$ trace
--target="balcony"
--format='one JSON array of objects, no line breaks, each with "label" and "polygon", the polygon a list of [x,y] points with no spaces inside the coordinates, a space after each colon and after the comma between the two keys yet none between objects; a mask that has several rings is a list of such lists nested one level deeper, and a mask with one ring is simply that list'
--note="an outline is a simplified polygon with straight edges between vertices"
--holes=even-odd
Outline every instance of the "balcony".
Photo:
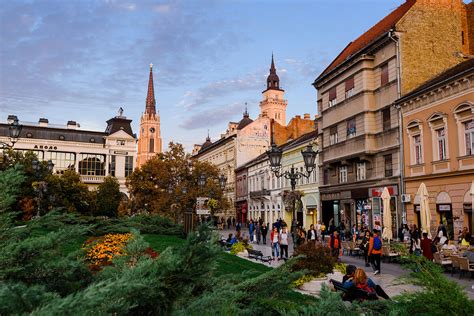
[{"label": "balcony", "polygon": [[261,189],[263,190],[255,191],[251,191],[250,194],[250,198],[255,199],[261,199],[268,198],[270,195],[270,191],[267,189]]},{"label": "balcony", "polygon": [[87,175],[81,175],[81,182],[91,184],[99,184],[103,182],[105,177],[105,176]]},{"label": "balcony", "polygon": [[359,156],[362,154],[368,154],[368,155],[376,153],[376,141],[374,136],[366,135],[361,135],[328,147],[324,149],[324,162],[334,161],[355,156]]}]

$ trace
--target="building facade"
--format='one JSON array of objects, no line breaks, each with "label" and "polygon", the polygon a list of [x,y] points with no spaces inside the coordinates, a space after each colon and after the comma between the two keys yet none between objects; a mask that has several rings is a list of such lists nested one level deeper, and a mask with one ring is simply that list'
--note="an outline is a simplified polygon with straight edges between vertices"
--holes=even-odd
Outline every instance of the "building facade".
[{"label": "building facade", "polygon": [[[19,122],[23,126],[18,140],[15,144],[14,150],[23,151],[32,151],[37,155],[39,160],[51,160],[54,164],[53,173],[60,174],[67,169],[72,169],[79,173],[82,181],[92,189],[98,186],[106,176],[111,175],[118,179],[121,192],[129,194],[125,185],[126,177],[133,172],[136,155],[136,139],[131,127],[131,120],[127,119],[120,110],[118,115],[108,120],[105,132],[81,130],[79,124],[74,121],[68,121],[66,125],[54,125],[44,118],[40,118],[38,123]],[[8,124],[15,119],[15,115],[10,115],[6,123],[0,123],[0,141],[8,143]]]},{"label": "building facade", "polygon": [[403,112],[403,134],[404,142],[408,145],[405,154],[405,174],[407,209],[408,222],[420,225],[420,198],[416,194],[421,183],[425,183],[429,194],[431,217],[431,232],[434,236],[440,221],[446,225],[450,239],[457,239],[458,232],[464,227],[468,227],[472,235],[473,230],[472,203],[474,197],[471,193],[474,185],[474,57],[433,78],[396,102]]},{"label": "building facade", "polygon": [[296,116],[286,126],[286,112],[287,102],[284,98],[284,91],[281,87],[272,55],[270,72],[267,78],[267,89],[262,92],[262,100],[260,104],[260,115],[253,121],[249,116],[246,109],[240,122],[230,122],[226,133],[222,134],[219,140],[212,142],[209,135],[203,145],[195,145],[193,151],[193,158],[202,161],[206,161],[218,166],[222,173],[227,176],[226,195],[233,204],[232,209],[224,210],[222,214],[217,215],[226,217],[234,216],[238,219],[246,218],[247,210],[250,211],[248,201],[241,198],[236,204],[236,174],[235,169],[244,165],[248,162],[263,154],[270,148],[272,141],[279,145],[284,143],[289,139],[294,139],[314,129],[314,123],[309,114],[305,114],[303,118]]},{"label": "building facade", "polygon": [[150,64],[150,69],[145,111],[142,115],[140,121],[140,132],[138,142],[137,163],[137,167],[139,167],[158,153],[162,153],[162,142],[160,126],[160,116],[156,109],[156,104],[154,92],[153,74],[152,69],[153,64]]},{"label": "building facade", "polygon": [[400,141],[400,114],[392,104],[395,100],[438,73],[462,61],[462,53],[469,53],[469,47],[464,44],[469,41],[467,22],[472,20],[472,15],[467,14],[469,6],[458,0],[408,0],[347,46],[316,79],[313,84],[318,92],[318,111],[321,116],[319,127],[321,138],[321,180],[320,186],[322,209],[322,219],[327,226],[332,218],[336,227],[343,220],[347,226],[353,224],[381,228],[382,205],[380,196],[383,188],[387,187],[391,195],[392,232],[396,232],[399,225],[406,220],[400,197],[403,192],[403,162],[401,158],[404,145]]}]

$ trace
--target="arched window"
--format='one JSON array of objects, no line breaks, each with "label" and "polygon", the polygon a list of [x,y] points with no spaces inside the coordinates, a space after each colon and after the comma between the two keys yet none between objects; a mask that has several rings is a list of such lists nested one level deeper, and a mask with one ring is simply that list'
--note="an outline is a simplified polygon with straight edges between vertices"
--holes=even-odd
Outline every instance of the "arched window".
[{"label": "arched window", "polygon": [[454,110],[454,114],[457,124],[458,130],[459,152],[459,156],[465,156],[474,155],[474,105],[470,102],[465,102],[458,106]]}]

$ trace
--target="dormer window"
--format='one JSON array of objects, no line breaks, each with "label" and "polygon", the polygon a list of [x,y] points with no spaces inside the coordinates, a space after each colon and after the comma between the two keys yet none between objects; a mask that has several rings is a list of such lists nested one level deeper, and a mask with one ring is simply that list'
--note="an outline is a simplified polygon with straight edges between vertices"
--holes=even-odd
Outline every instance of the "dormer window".
[{"label": "dormer window", "polygon": [[117,140],[116,144],[120,146],[125,146],[126,142],[125,140]]}]

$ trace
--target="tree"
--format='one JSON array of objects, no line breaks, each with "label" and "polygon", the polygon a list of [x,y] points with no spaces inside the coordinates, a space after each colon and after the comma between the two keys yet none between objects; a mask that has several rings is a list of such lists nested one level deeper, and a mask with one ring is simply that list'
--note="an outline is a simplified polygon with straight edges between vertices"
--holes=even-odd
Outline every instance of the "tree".
[{"label": "tree", "polygon": [[101,184],[99,184],[97,191],[97,214],[112,217],[116,217],[118,208],[122,197],[120,190],[120,186],[117,179],[111,176],[107,176]]},{"label": "tree", "polygon": [[48,186],[48,195],[47,197],[50,203],[55,206],[64,207],[70,212],[78,212],[82,214],[94,214],[96,203],[96,193],[89,190],[87,185],[81,182],[80,176],[76,171],[68,169],[60,176],[56,175],[52,175],[47,178]]},{"label": "tree", "polygon": [[[190,155],[186,154],[182,145],[170,142],[168,151],[157,155],[132,173],[127,179],[127,183],[131,196],[132,211],[137,212],[143,211],[166,216],[180,222],[182,218],[184,209],[192,208],[197,197],[201,196],[213,198],[218,201],[218,205],[223,206],[227,205],[226,199],[223,197],[222,190],[219,186],[217,179],[219,172],[215,166],[205,162],[193,161]],[[208,179],[204,187],[197,186],[198,179],[202,173]]]},{"label": "tree", "polygon": [[11,206],[14,205],[21,193],[21,188],[22,184],[26,181],[26,177],[23,171],[21,166],[16,166],[0,172],[0,212],[3,212],[11,210]]}]

